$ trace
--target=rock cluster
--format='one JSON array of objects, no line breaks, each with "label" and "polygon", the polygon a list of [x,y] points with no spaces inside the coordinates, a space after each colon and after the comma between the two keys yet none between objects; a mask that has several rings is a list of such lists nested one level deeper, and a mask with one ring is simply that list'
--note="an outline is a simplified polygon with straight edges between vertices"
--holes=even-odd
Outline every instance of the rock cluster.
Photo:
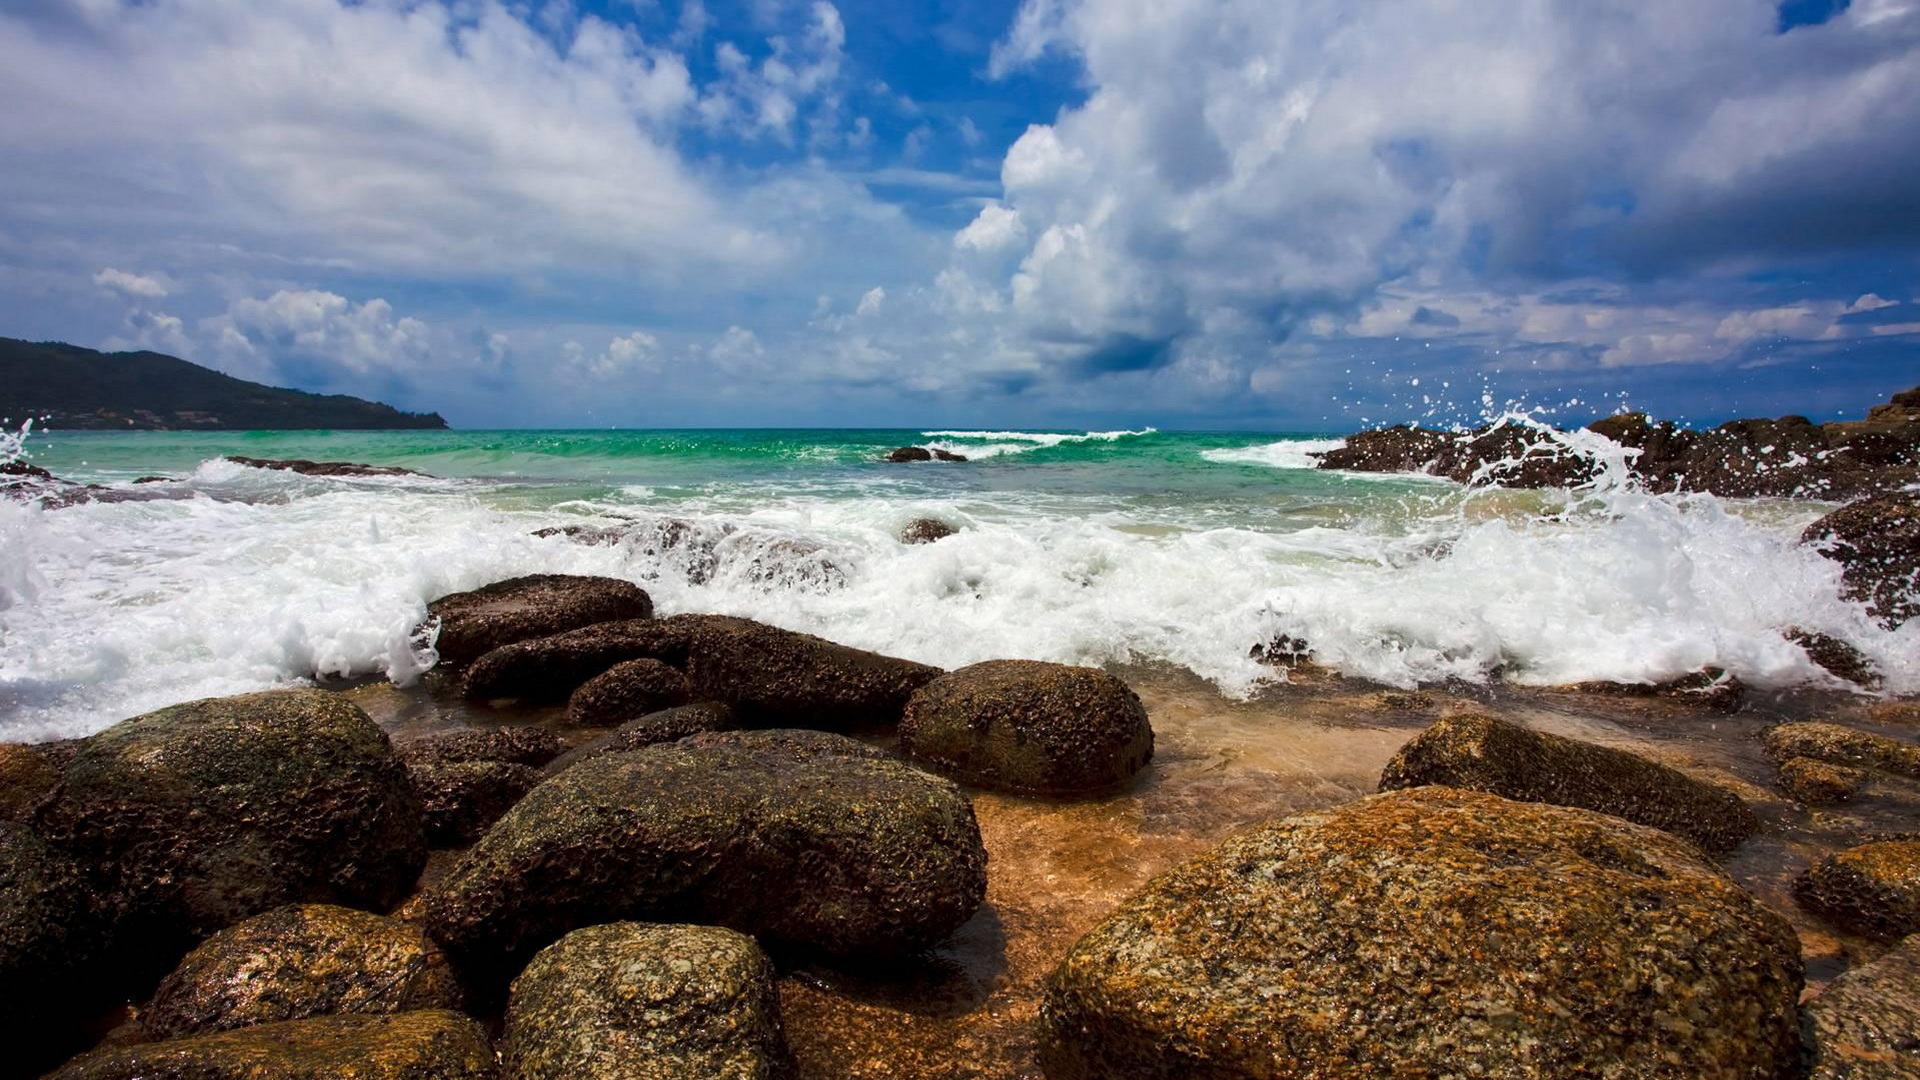
[{"label": "rock cluster", "polygon": [[944,462],[964,462],[968,460],[965,456],[942,449],[916,446],[895,448],[885,456],[884,460],[891,463],[907,463],[937,461]]},{"label": "rock cluster", "polygon": [[429,625],[438,624],[435,646],[443,663],[464,664],[496,648],[590,625],[625,619],[650,619],[653,607],[647,592],[628,582],[611,578],[564,575],[531,575],[497,582],[475,590],[445,596],[428,606]]}]

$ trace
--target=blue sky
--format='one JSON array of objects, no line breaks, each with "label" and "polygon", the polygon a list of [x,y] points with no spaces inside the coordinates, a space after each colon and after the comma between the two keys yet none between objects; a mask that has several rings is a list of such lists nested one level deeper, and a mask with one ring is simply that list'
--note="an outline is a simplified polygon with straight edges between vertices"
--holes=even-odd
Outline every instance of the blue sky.
[{"label": "blue sky", "polygon": [[1365,422],[1473,416],[1488,394],[1597,415],[1622,402],[1699,422],[1743,414],[1853,415],[1920,374],[1920,0],[1492,0],[1026,0],[998,2],[576,0],[14,0],[0,24],[0,335],[169,352],[245,377],[438,409],[459,425],[936,425],[1343,429]]}]

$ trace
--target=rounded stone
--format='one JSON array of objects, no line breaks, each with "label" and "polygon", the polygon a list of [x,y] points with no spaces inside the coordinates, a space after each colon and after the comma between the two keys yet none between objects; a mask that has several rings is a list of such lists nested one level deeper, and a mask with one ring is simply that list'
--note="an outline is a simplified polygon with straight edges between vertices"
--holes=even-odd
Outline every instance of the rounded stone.
[{"label": "rounded stone", "polygon": [[1786,1078],[1799,1061],[1800,946],[1792,930],[1677,836],[1596,813],[1440,787],[1424,787],[1381,795],[1259,827],[1147,885],[1073,947],[1048,982],[1042,1012],[1042,1056],[1051,1078],[1325,1078],[1456,1075],[1470,1062],[1474,1075],[1501,1080],[1555,1076]]},{"label": "rounded stone", "polygon": [[912,521],[901,530],[899,537],[901,543],[910,545],[932,543],[956,534],[958,530],[953,526],[941,520],[929,518],[920,518]]},{"label": "rounded stone", "polygon": [[1791,757],[1780,764],[1777,779],[1782,790],[1794,799],[1811,806],[1827,806],[1846,802],[1855,796],[1869,782],[1869,775],[1865,770],[1804,757]]},{"label": "rounded stone", "polygon": [[1764,733],[1763,742],[1768,755],[1780,763],[1800,756],[1846,766],[1874,769],[1920,778],[1920,747],[1878,734],[1826,722],[1795,722],[1773,727]]},{"label": "rounded stone", "polygon": [[670,742],[696,734],[734,730],[738,725],[731,708],[720,702],[701,702],[657,711],[626,722],[613,730],[572,748],[549,764],[545,771],[549,776],[580,762],[608,753],[637,749],[659,743]]},{"label": "rounded stone", "polygon": [[657,659],[641,658],[621,662],[584,683],[569,698],[567,714],[570,722],[581,726],[610,727],[668,708],[687,704],[691,697],[691,686],[684,672]]},{"label": "rounded stone", "polygon": [[47,754],[31,746],[20,744],[0,744],[0,821],[25,820],[54,789],[60,779],[60,767]]},{"label": "rounded stone", "polygon": [[409,765],[497,762],[539,767],[557,757],[565,748],[561,739],[551,731],[533,726],[503,726],[496,728],[461,731],[432,736],[404,746],[400,752]]},{"label": "rounded stone", "polygon": [[483,1028],[474,1020],[449,1011],[434,1010],[385,1015],[337,1015],[260,1025],[191,1038],[101,1049],[73,1061],[49,1076],[48,1080],[379,1080],[496,1080],[496,1059]]},{"label": "rounded stone", "polygon": [[970,784],[1005,791],[1061,795],[1102,791],[1124,784],[1148,764],[1153,752],[1153,735],[1143,703],[1121,679],[1097,669],[1023,660],[1000,660],[975,664],[935,678],[911,697],[899,728],[903,750]]},{"label": "rounded stone", "polygon": [[1801,903],[1839,926],[1870,937],[1893,939],[1920,932],[1920,840],[1885,840],[1866,843],[1824,856],[1795,881],[1794,893]]},{"label": "rounded stone", "polygon": [[465,846],[475,840],[541,781],[541,772],[531,766],[510,762],[481,760],[411,765],[410,772],[422,806],[426,837],[431,846],[440,848]]},{"label": "rounded stone", "polygon": [[496,648],[604,622],[650,618],[654,607],[646,591],[628,581],[607,577],[539,574],[514,578],[440,598],[428,606],[429,622],[439,621],[435,646],[443,664],[465,664]]}]

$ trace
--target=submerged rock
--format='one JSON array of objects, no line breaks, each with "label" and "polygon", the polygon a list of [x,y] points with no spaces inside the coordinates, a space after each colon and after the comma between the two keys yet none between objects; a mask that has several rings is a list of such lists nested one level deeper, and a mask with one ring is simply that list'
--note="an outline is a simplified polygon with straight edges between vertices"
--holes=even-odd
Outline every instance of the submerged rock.
[{"label": "submerged rock", "polygon": [[409,765],[409,770],[423,809],[423,820],[428,843],[435,848],[460,847],[474,842],[542,779],[538,768],[509,761],[478,760]]},{"label": "submerged rock", "polygon": [[289,471],[304,475],[322,476],[371,477],[396,476],[426,476],[426,474],[400,467],[367,465],[362,463],[331,461],[315,461],[304,459],[262,459],[229,455],[226,460],[254,468],[278,471]]},{"label": "submerged rock", "polygon": [[943,521],[929,518],[920,518],[911,522],[902,529],[899,535],[900,542],[907,545],[932,543],[956,534],[958,530],[953,526]]},{"label": "submerged rock", "polygon": [[1846,598],[1867,604],[1870,612],[1891,629],[1920,613],[1920,505],[1910,496],[1892,495],[1853,503],[1818,520],[1805,530],[1801,541],[1818,546],[1823,554],[1841,563]]},{"label": "submerged rock", "polygon": [[432,736],[401,747],[400,753],[410,766],[484,762],[508,763],[537,767],[548,763],[565,749],[564,744],[556,734],[543,728],[528,726],[504,726],[490,729],[477,729]]},{"label": "submerged rock", "polygon": [[458,1009],[463,1001],[460,986],[443,952],[415,925],[331,905],[290,905],[253,918],[215,934],[193,950],[161,983],[140,1019],[143,1030],[155,1040],[175,1039],[262,1024],[334,1014],[392,1014],[427,1009]]},{"label": "submerged rock", "polygon": [[506,1075],[514,1080],[784,1080],[794,1073],[782,1028],[772,965],[750,937],[718,927],[619,922],[575,930],[540,952],[512,984],[501,1051]]},{"label": "submerged rock", "polygon": [[612,525],[578,524],[545,528],[532,533],[537,537],[562,536],[578,544],[598,546],[625,545],[637,554],[677,571],[689,584],[702,585],[711,580],[719,564],[718,545],[738,530],[731,523],[664,517]]},{"label": "submerged rock", "polygon": [[567,714],[569,722],[580,726],[610,727],[665,709],[686,704],[691,698],[691,686],[685,673],[657,659],[639,658],[618,663],[580,686],[569,698]]},{"label": "submerged rock", "polygon": [[675,743],[603,755],[570,767],[537,787],[482,838],[426,897],[429,926],[439,941],[484,979],[498,979],[543,946],[575,928],[622,919],[676,918],[732,927],[774,944],[843,955],[900,955],[939,941],[970,917],[985,895],[985,855],[970,804],[952,785],[843,737],[808,731],[758,731],[700,735]]},{"label": "submerged rock", "polygon": [[1765,750],[1778,763],[1800,756],[1834,764],[1880,770],[1912,777],[1920,777],[1920,748],[1889,737],[1825,722],[1795,722],[1772,727],[1763,736]]},{"label": "submerged rock", "polygon": [[1447,1076],[1466,1067],[1483,1077],[1788,1077],[1801,1050],[1796,1004],[1803,983],[1798,944],[1792,930],[1676,836],[1588,811],[1510,801],[1479,793],[1430,786],[1383,795],[1260,827],[1151,882],[1076,944],[1048,981],[1041,1022],[1043,1057],[1052,1079]]},{"label": "submerged rock", "polygon": [[1521,801],[1547,803],[1598,811],[1685,837],[1710,851],[1728,852],[1759,828],[1757,819],[1745,802],[1731,792],[1628,752],[1532,730],[1489,716],[1471,715],[1443,718],[1405,745],[1385,768],[1379,786],[1384,791],[1435,784],[1483,792]]},{"label": "submerged rock", "polygon": [[438,620],[436,647],[443,663],[465,664],[496,648],[600,623],[651,618],[654,608],[646,591],[627,581],[605,577],[539,574],[507,579],[481,588],[442,597],[428,606],[429,623]]},{"label": "submerged rock", "polygon": [[1874,962],[1842,974],[1806,1006],[1814,1061],[1809,1080],[1909,1080],[1920,1075],[1920,936],[1914,936]]},{"label": "submerged rock", "polygon": [[1102,791],[1126,782],[1147,765],[1153,752],[1153,735],[1146,710],[1137,696],[1122,680],[1097,669],[1021,660],[983,662],[937,677],[916,691],[908,703],[899,730],[903,750],[969,783],[998,790],[1061,795]]},{"label": "submerged rock", "polygon": [[49,1080],[384,1080],[493,1080],[497,1075],[495,1056],[479,1023],[453,1012],[435,1010],[381,1016],[337,1015],[268,1024],[173,1041],[104,1048],[83,1056],[50,1075]]},{"label": "submerged rock", "polygon": [[34,747],[20,744],[0,744],[0,821],[18,821],[29,817],[34,810],[57,786],[60,776],[60,767],[49,755]]},{"label": "submerged rock", "polygon": [[1795,799],[1810,806],[1828,806],[1846,802],[1861,791],[1869,780],[1869,774],[1864,770],[1843,765],[1838,765],[1808,757],[1792,757],[1780,763],[1777,780],[1782,790]]},{"label": "submerged rock", "polygon": [[128,918],[121,936],[128,947],[170,964],[185,945],[254,914],[291,902],[318,901],[385,909],[410,889],[425,859],[421,810],[405,768],[380,728],[345,698],[318,690],[273,691],[185,703],[122,722],[86,740],[67,765],[62,785],[35,817],[45,837],[96,872],[113,905]]},{"label": "submerged rock", "polygon": [[947,462],[964,462],[968,460],[965,456],[941,449],[915,446],[896,448],[887,454],[884,460],[893,463],[906,463],[936,461]]},{"label": "submerged rock", "polygon": [[671,742],[696,734],[733,730],[739,726],[731,709],[723,703],[703,702],[657,711],[626,722],[614,730],[573,748],[553,761],[545,771],[549,776],[580,762],[609,753],[637,749],[659,743]]},{"label": "submerged rock", "polygon": [[1920,932],[1920,840],[1886,840],[1869,842],[1822,857],[1794,883],[1795,896],[1804,905],[1842,927],[1874,938],[1893,939]]}]

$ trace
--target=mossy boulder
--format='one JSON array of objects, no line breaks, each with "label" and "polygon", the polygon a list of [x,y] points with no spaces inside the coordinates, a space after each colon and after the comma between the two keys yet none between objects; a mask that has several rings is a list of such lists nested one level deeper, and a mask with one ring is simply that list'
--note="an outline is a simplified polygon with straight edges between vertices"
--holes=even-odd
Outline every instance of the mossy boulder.
[{"label": "mossy boulder", "polygon": [[387,909],[410,889],[426,857],[420,806],[404,765],[379,727],[344,697],[316,690],[290,690],[201,700],[126,720],[85,741],[68,763],[61,786],[35,816],[43,836],[97,874],[99,884],[123,919],[121,942],[164,972],[191,943],[252,915],[295,901],[329,902],[370,909]]},{"label": "mossy boulder", "polygon": [[1873,841],[1827,855],[1815,863],[1795,881],[1794,892],[1800,903],[1841,927],[1867,936],[1890,940],[1920,932],[1920,840],[1905,839]]},{"label": "mossy boulder", "polygon": [[999,660],[976,664],[937,677],[918,690],[909,701],[899,728],[902,747],[908,754],[968,783],[997,790],[1065,796],[1111,789],[1125,783],[1147,765],[1153,752],[1153,733],[1143,703],[1121,679],[1098,669],[1022,660]]},{"label": "mossy boulder", "polygon": [[1780,788],[1791,797],[1809,806],[1831,806],[1850,801],[1871,779],[1865,770],[1844,765],[1839,765],[1807,757],[1791,757],[1780,764],[1777,777]]},{"label": "mossy boulder", "polygon": [[106,919],[78,866],[21,824],[0,821],[0,1039],[5,1039],[7,1056],[18,1069],[51,1064],[74,1049],[66,1043],[76,1035],[90,988],[89,966],[100,958]]},{"label": "mossy boulder", "polygon": [[785,1080],[794,1074],[782,1027],[772,965],[750,937],[718,927],[620,922],[575,930],[538,953],[512,984],[501,1051],[506,1075],[514,1080]]},{"label": "mossy boulder", "polygon": [[581,726],[610,727],[668,708],[687,704],[691,698],[691,686],[684,672],[657,659],[639,658],[618,663],[580,686],[569,698],[567,714],[570,722]]},{"label": "mossy boulder", "polygon": [[544,772],[549,776],[580,762],[608,753],[637,749],[659,743],[670,742],[696,734],[733,730],[739,725],[730,707],[718,702],[701,702],[657,711],[628,721],[613,730],[572,748],[549,764]]},{"label": "mossy boulder", "polygon": [[1763,736],[1766,751],[1777,762],[1803,757],[1840,765],[1878,770],[1920,779],[1920,747],[1886,736],[1825,722],[1800,722],[1780,725],[1770,729]]},{"label": "mossy boulder", "polygon": [[60,776],[60,767],[49,755],[31,746],[20,744],[0,744],[0,821],[18,821],[28,819],[37,806],[57,787]]},{"label": "mossy boulder", "polygon": [[438,848],[461,847],[476,841],[487,829],[541,781],[541,770],[513,762],[482,760],[410,765],[410,774],[421,803],[426,837],[430,846]]},{"label": "mossy boulder", "polygon": [[430,931],[483,982],[500,982],[536,951],[574,928],[626,919],[672,919],[732,927],[775,945],[845,956],[900,955],[942,940],[970,916],[985,897],[985,855],[971,806],[953,785],[842,737],[807,730],[701,734],[679,742],[602,755],[569,768],[541,784],[501,819],[424,898]]},{"label": "mossy boulder", "polygon": [[1388,793],[1256,828],[1148,884],[1075,945],[1047,983],[1040,1027],[1044,1061],[1053,1080],[1092,1079],[1453,1076],[1468,1068],[1481,1077],[1786,1078],[1801,1052],[1796,1004],[1803,983],[1799,945],[1792,930],[1677,836],[1591,812],[1441,787]]},{"label": "mossy boulder", "polygon": [[467,730],[432,736],[401,747],[402,758],[411,766],[483,762],[497,762],[539,767],[557,757],[565,748],[561,738],[547,729],[529,726],[504,726],[496,728]]},{"label": "mossy boulder", "polygon": [[1910,1080],[1920,1076],[1920,935],[1909,938],[1880,959],[1839,976],[1806,1006],[1814,1060],[1809,1080]]},{"label": "mossy boulder", "polygon": [[461,987],[443,952],[416,925],[332,905],[289,905],[242,922],[203,941],[161,983],[140,1019],[143,1030],[154,1040],[176,1039],[268,1023],[337,1014],[388,1014],[430,1009],[458,1009],[462,1003]]},{"label": "mossy boulder", "polygon": [[1802,542],[1817,545],[1823,554],[1841,563],[1845,597],[1868,605],[1869,611],[1890,627],[1896,627],[1920,613],[1920,503],[1909,496],[1891,495],[1852,503],[1814,522],[1803,532]]},{"label": "mossy boulder", "polygon": [[1685,837],[1710,851],[1730,851],[1758,828],[1758,821],[1750,808],[1735,794],[1629,752],[1535,731],[1484,714],[1442,718],[1404,746],[1384,769],[1379,788],[1384,791],[1435,784],[1489,793],[1515,800],[1581,808],[1609,814]]},{"label": "mossy boulder", "polygon": [[440,598],[428,606],[429,623],[439,622],[435,646],[443,663],[458,665],[470,662],[492,649],[603,622],[650,618],[654,609],[650,597],[643,589],[627,581],[607,577],[540,574],[514,578]]},{"label": "mossy boulder", "polygon": [[496,1058],[483,1029],[476,1021],[449,1011],[436,1010],[384,1015],[338,1015],[259,1025],[203,1036],[155,1043],[107,1047],[75,1060],[51,1075],[48,1080],[380,1080],[494,1080],[497,1074]]}]

